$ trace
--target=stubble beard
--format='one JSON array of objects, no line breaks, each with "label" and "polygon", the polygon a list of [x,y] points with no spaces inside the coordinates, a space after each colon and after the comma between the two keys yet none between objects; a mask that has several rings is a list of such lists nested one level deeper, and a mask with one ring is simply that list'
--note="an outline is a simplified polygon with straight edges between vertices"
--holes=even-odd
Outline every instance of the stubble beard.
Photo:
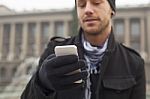
[{"label": "stubble beard", "polygon": [[103,24],[102,26],[102,22],[97,31],[90,32],[87,30],[83,28],[84,31],[87,35],[92,36],[97,36],[103,34],[103,33],[109,25],[110,21],[109,23],[109,19],[104,26]]}]

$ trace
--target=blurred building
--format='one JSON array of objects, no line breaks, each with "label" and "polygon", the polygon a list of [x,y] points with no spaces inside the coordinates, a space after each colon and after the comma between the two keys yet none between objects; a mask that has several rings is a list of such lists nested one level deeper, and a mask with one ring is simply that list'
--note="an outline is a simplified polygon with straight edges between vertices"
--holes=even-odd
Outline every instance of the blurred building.
[{"label": "blurred building", "polygon": [[[24,61],[29,58],[34,57],[38,58],[41,54],[46,46],[47,43],[51,37],[56,36],[61,36],[65,37],[69,36],[72,31],[73,16],[72,15],[72,9],[53,10],[39,11],[38,10],[32,11],[16,12],[6,7],[7,6],[0,5],[0,60],[0,86],[4,86],[8,84],[12,79],[19,65]],[[133,48],[138,52],[139,52],[144,59],[146,64],[145,65],[147,78],[147,82],[149,82],[150,80],[150,73],[148,72],[150,69],[150,14],[150,5],[148,4],[146,5],[142,5],[133,7],[122,7],[117,9],[117,11],[116,15],[113,19],[114,32],[117,40],[118,40],[125,45],[129,47]],[[27,72],[31,68],[25,65],[22,72]]]},{"label": "blurred building", "polygon": [[[16,71],[18,67],[21,63],[23,61],[27,58],[34,57],[39,57],[43,51],[46,46],[47,43],[52,36],[64,36],[64,37],[68,36],[71,30],[72,15],[71,14],[72,10],[70,9],[57,10],[41,11],[22,12],[18,13],[14,11],[13,11],[6,7],[2,5],[0,7],[0,57],[0,86],[5,85],[10,82]],[[28,71],[25,68],[24,71]]]}]

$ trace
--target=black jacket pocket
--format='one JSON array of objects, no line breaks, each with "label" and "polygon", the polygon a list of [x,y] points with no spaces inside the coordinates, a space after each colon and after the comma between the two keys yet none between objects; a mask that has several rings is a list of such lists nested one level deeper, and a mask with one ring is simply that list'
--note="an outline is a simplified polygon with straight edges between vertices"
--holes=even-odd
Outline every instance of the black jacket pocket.
[{"label": "black jacket pocket", "polygon": [[111,77],[113,78],[110,77],[105,79],[104,78],[103,83],[104,87],[107,88],[117,90],[123,90],[128,89],[135,85],[136,83],[135,78],[133,77]]},{"label": "black jacket pocket", "polygon": [[136,83],[135,78],[133,77],[111,77],[103,79],[103,92],[102,90],[103,96],[102,94],[103,98],[104,99],[130,99],[131,93],[132,95],[132,90]]}]

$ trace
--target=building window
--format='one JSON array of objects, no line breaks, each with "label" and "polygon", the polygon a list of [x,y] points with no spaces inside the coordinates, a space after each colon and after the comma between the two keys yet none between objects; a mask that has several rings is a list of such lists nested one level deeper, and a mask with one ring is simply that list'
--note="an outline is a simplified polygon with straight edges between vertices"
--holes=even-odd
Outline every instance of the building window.
[{"label": "building window", "polygon": [[130,40],[131,44],[131,47],[137,51],[139,52],[140,50],[140,31],[141,33],[140,24],[140,19],[131,19],[130,23],[131,27],[130,25],[131,29],[130,30],[131,36]]},{"label": "building window", "polygon": [[15,39],[15,59],[18,59],[19,58],[21,54],[22,41],[23,37],[22,39],[23,29],[23,24],[19,23],[17,25],[16,23],[15,32],[16,30],[15,34],[16,32]]},{"label": "building window", "polygon": [[10,38],[11,27],[10,24],[4,24],[4,25],[3,29],[4,27],[3,35],[3,44],[2,55],[2,59],[4,59],[4,61],[7,57],[9,52]]},{"label": "building window", "polygon": [[13,68],[12,71],[12,76],[16,76],[15,75],[17,71],[17,66]]},{"label": "building window", "polygon": [[73,22],[71,21],[69,21],[68,25],[69,23],[69,33],[67,34],[72,35],[76,35],[74,34],[73,33]]},{"label": "building window", "polygon": [[43,41],[47,42],[49,39],[49,23],[47,22],[43,22],[41,25],[41,32],[43,39]]},{"label": "building window", "polygon": [[49,33],[50,35],[49,31],[50,33],[50,27],[49,29],[50,25],[48,22],[42,22],[41,25],[41,51],[42,53],[45,48],[49,40],[49,35],[50,37]]},{"label": "building window", "polygon": [[0,70],[0,77],[1,79],[0,80],[4,80],[6,76],[6,69],[3,67],[1,67]]},{"label": "building window", "polygon": [[55,30],[56,36],[63,36],[64,34],[64,23],[61,21],[57,22],[55,22]]},{"label": "building window", "polygon": [[[146,27],[144,28],[145,29],[145,40],[144,41],[145,42],[145,50],[147,54],[149,51],[148,50],[149,50],[149,42],[148,42],[148,36],[149,34],[148,31],[146,31],[147,29]],[[145,22],[145,24],[147,24],[148,21],[146,18],[144,22]],[[145,26],[146,26],[146,25]]]},{"label": "building window", "polygon": [[28,48],[27,55],[28,56],[30,57],[35,55],[35,39],[36,33],[35,35],[36,31],[36,24],[34,23],[29,23],[28,26],[28,46],[27,50]]},{"label": "building window", "polygon": [[123,28],[125,28],[124,21],[123,19],[117,19],[115,20],[114,21],[114,26],[115,32],[114,32],[117,40],[118,40],[123,43],[124,43],[124,33],[125,29]]}]

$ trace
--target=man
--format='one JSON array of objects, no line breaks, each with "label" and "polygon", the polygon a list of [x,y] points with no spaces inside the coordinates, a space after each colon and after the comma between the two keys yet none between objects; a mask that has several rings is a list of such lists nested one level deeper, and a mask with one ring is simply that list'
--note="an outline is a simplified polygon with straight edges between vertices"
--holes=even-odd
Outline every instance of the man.
[{"label": "man", "polygon": [[[76,4],[78,16],[80,27],[79,35],[75,37],[65,39],[61,38],[53,38],[49,43],[47,48],[41,57],[39,64],[39,68],[32,78],[28,84],[21,97],[21,99],[145,99],[145,76],[144,63],[140,55],[133,50],[126,47],[119,43],[115,41],[112,28],[111,19],[116,13],[115,6],[115,0],[76,0]],[[58,45],[76,45],[78,49],[79,56],[73,55],[55,56],[54,51],[54,47]],[[82,82],[78,83],[75,82],[81,80],[82,78]],[[71,73],[72,72],[81,69],[77,72]]]}]

